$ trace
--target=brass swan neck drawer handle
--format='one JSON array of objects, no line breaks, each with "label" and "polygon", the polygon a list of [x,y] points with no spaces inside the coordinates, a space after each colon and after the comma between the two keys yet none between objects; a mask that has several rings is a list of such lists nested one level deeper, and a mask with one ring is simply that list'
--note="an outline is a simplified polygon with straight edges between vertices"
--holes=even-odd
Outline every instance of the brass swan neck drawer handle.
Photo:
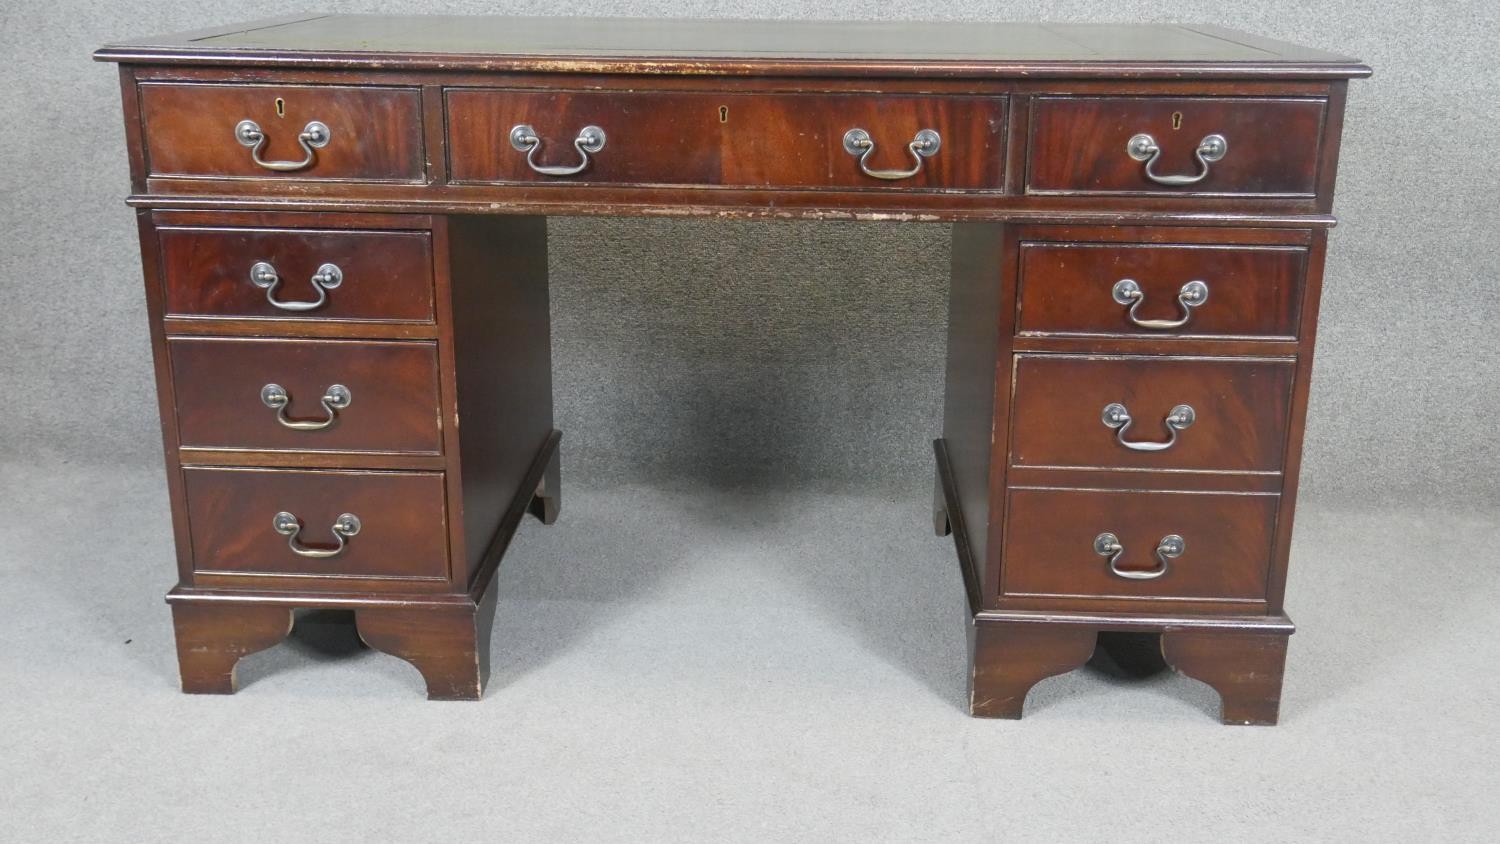
[{"label": "brass swan neck drawer handle", "polygon": [[267,301],[273,306],[281,310],[296,312],[312,311],[327,303],[327,292],[341,285],[343,278],[343,273],[337,265],[330,263],[322,264],[310,279],[319,296],[313,301],[282,301],[275,298],[276,286],[281,280],[273,265],[267,262],[256,262],[250,270],[250,280],[258,287],[265,288]]},{"label": "brass swan neck drawer handle", "polygon": [[1160,565],[1154,570],[1123,570],[1118,567],[1118,563],[1125,550],[1117,535],[1111,532],[1103,532],[1095,538],[1093,546],[1095,553],[1108,559],[1109,572],[1117,577],[1134,580],[1150,580],[1162,577],[1168,573],[1170,560],[1181,556],[1185,550],[1185,541],[1182,536],[1174,534],[1167,535],[1160,540],[1154,551]]},{"label": "brass swan neck drawer handle", "polygon": [[1169,433],[1169,438],[1164,442],[1134,441],[1126,440],[1125,436],[1133,420],[1127,408],[1121,403],[1110,403],[1103,408],[1101,416],[1103,424],[1107,427],[1116,431],[1116,438],[1120,445],[1135,451],[1153,452],[1167,450],[1176,444],[1179,432],[1191,426],[1196,418],[1195,411],[1191,406],[1184,404],[1174,406],[1163,421]]},{"label": "brass swan neck drawer handle", "polygon": [[1143,319],[1138,316],[1137,311],[1144,301],[1144,294],[1136,280],[1126,278],[1117,281],[1112,288],[1111,294],[1114,301],[1129,308],[1127,315],[1130,321],[1138,327],[1155,330],[1169,330],[1185,326],[1191,318],[1193,309],[1202,305],[1208,300],[1209,288],[1205,282],[1197,280],[1190,281],[1183,285],[1178,294],[1177,299],[1181,308],[1182,316],[1175,320],[1153,319]]},{"label": "brass swan neck drawer handle", "polygon": [[1158,175],[1153,168],[1161,154],[1161,149],[1151,134],[1139,133],[1130,138],[1127,144],[1127,153],[1132,159],[1145,162],[1145,174],[1151,181],[1164,186],[1187,186],[1199,183],[1209,176],[1211,163],[1221,160],[1227,153],[1227,138],[1218,134],[1211,134],[1204,137],[1194,151],[1201,168],[1196,175]]},{"label": "brass swan neck drawer handle", "polygon": [[562,177],[575,175],[584,171],[591,163],[590,154],[600,152],[605,146],[607,138],[603,129],[597,126],[590,125],[583,128],[572,143],[582,158],[580,163],[573,166],[550,166],[538,165],[533,158],[541,146],[541,139],[529,124],[518,124],[511,129],[509,136],[511,145],[517,150],[526,153],[526,162],[532,170],[542,175]]},{"label": "brass swan neck drawer handle", "polygon": [[338,412],[350,406],[352,402],[352,392],[343,384],[334,384],[328,387],[320,401],[327,415],[325,420],[301,421],[288,418],[287,411],[291,398],[287,390],[279,384],[271,383],[264,386],[260,393],[261,402],[277,412],[277,420],[283,427],[300,431],[315,431],[329,428],[336,422]]},{"label": "brass swan neck drawer handle", "polygon": [[351,513],[341,514],[330,528],[337,542],[336,547],[328,549],[309,547],[301,544],[298,538],[301,528],[300,522],[294,514],[284,511],[276,514],[273,520],[273,526],[276,532],[288,537],[288,546],[296,554],[303,557],[318,559],[336,557],[343,553],[348,546],[348,539],[358,534],[362,528],[359,518]]},{"label": "brass swan neck drawer handle", "polygon": [[889,180],[899,180],[914,177],[922,171],[924,160],[937,154],[941,146],[941,137],[937,131],[930,129],[921,129],[907,146],[915,164],[910,170],[877,170],[869,168],[868,161],[875,149],[875,144],[869,133],[861,128],[851,128],[843,137],[843,149],[852,156],[857,156],[859,169],[865,174],[876,179]]},{"label": "brass swan neck drawer handle", "polygon": [[298,137],[298,142],[304,152],[304,158],[300,161],[267,161],[262,158],[261,154],[267,141],[267,136],[255,121],[246,119],[239,122],[234,129],[235,136],[239,143],[250,148],[253,162],[264,169],[279,172],[290,172],[304,169],[316,163],[316,150],[325,147],[331,139],[331,131],[324,123],[317,121],[308,122]]}]

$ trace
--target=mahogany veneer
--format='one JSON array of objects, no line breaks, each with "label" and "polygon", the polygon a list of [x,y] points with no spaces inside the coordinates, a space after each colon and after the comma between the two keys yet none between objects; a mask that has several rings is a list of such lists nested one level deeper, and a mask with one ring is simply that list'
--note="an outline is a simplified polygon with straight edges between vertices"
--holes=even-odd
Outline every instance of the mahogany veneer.
[{"label": "mahogany veneer", "polygon": [[105,47],[95,57],[120,63],[133,195],[139,223],[180,570],[171,601],[185,692],[233,692],[235,661],[286,636],[298,607],[352,607],[363,640],[418,666],[433,698],[478,698],[487,675],[494,574],[521,517],[558,518],[560,434],[553,429],[545,215],[632,214],[952,221],[953,241],[945,418],[937,455],[934,527],[953,534],[968,602],[973,714],[1017,718],[1033,684],[1086,662],[1102,634],[1159,635],[1164,661],[1220,691],[1227,723],[1274,723],[1290,625],[1283,608],[1302,436],[1347,80],[1370,72],[1351,59],[1213,27],[355,17],[291,17]]}]

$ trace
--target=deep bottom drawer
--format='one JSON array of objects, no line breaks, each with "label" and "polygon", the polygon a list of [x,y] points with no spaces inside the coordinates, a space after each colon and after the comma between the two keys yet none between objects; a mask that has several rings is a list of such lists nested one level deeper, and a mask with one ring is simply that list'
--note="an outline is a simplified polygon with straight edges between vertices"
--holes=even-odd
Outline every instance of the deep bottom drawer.
[{"label": "deep bottom drawer", "polygon": [[[329,578],[447,579],[448,566],[443,474],[432,472],[319,471],[266,469],[190,468],[183,469],[195,571],[200,573]],[[357,531],[348,530],[354,523],[340,521],[346,513],[357,518]]]},{"label": "deep bottom drawer", "polygon": [[[1006,525],[1001,592],[1007,596],[1178,599],[1264,601],[1279,498],[1273,494],[1245,494],[1034,489],[1011,490]],[[1180,548],[1173,548],[1168,537],[1180,537]]]}]

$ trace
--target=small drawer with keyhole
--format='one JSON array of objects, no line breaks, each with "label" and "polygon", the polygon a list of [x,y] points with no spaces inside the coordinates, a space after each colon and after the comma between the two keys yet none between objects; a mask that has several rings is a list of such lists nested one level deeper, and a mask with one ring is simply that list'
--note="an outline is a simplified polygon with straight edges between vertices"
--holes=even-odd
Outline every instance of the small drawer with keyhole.
[{"label": "small drawer with keyhole", "polygon": [[423,145],[420,89],[413,87],[252,84],[207,84],[151,81],[139,84],[148,176],[258,180],[314,180],[420,182],[426,178],[426,158]]},{"label": "small drawer with keyhole", "polygon": [[1026,190],[1030,194],[1145,194],[1282,198],[1311,198],[1317,194],[1322,140],[1329,101],[1322,97],[1042,96],[1032,100]]}]

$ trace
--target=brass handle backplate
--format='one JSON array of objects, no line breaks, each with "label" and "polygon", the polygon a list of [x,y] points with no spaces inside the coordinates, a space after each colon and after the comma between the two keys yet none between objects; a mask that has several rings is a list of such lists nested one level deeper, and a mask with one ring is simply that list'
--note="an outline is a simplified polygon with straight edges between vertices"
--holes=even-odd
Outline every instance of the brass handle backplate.
[{"label": "brass handle backplate", "polygon": [[264,169],[279,172],[290,172],[305,169],[316,163],[316,150],[325,147],[331,139],[331,132],[325,124],[316,120],[309,122],[298,136],[298,142],[304,152],[304,158],[300,161],[267,161],[262,158],[261,154],[267,141],[267,136],[255,121],[246,119],[239,122],[235,127],[234,134],[239,143],[250,148],[253,162]]},{"label": "brass handle backplate", "polygon": [[348,540],[359,533],[362,528],[362,524],[358,517],[350,513],[341,514],[330,528],[337,542],[336,547],[329,549],[312,548],[299,543],[300,523],[296,515],[282,510],[273,517],[273,527],[276,532],[288,537],[288,546],[296,554],[303,557],[316,559],[336,557],[344,552],[348,546]]}]

